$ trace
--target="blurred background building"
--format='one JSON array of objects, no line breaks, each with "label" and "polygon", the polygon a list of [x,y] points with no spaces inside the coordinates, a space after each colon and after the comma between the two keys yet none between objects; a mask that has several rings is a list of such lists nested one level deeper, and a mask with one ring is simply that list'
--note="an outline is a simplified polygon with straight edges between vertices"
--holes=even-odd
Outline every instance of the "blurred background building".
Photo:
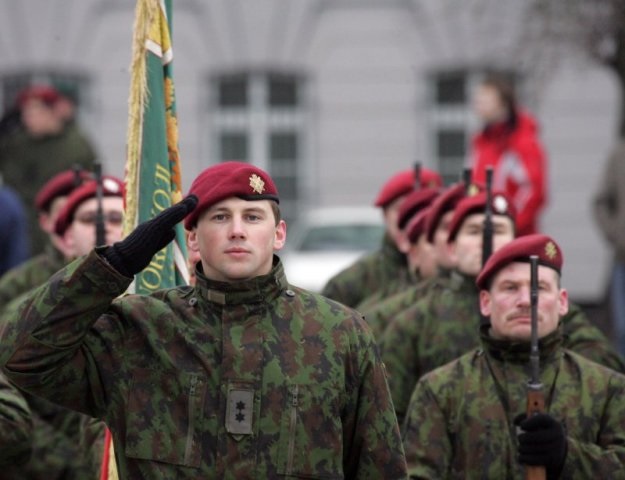
[{"label": "blurred background building", "polygon": [[[504,71],[515,77],[521,100],[537,116],[549,160],[549,203],[541,228],[559,240],[567,256],[564,280],[573,298],[582,303],[598,301],[603,294],[611,257],[591,217],[591,199],[607,155],[619,135],[621,108],[621,84],[611,68],[565,36],[579,30],[579,12],[572,10],[570,18],[556,10],[585,4],[606,5],[610,2],[570,2],[493,0],[178,0],[174,1],[174,65],[184,186],[208,164],[231,159],[250,161],[270,171],[279,185],[287,220],[294,220],[310,207],[370,205],[381,184],[393,173],[418,161],[441,172],[448,183],[459,179],[468,154],[470,139],[477,126],[470,109],[470,91],[488,69]],[[20,88],[36,82],[53,82],[70,92],[79,104],[79,120],[97,148],[106,173],[124,175],[130,54],[135,2],[127,0],[0,0],[0,106],[9,107]],[[616,47],[608,39],[598,45],[606,56]]]}]

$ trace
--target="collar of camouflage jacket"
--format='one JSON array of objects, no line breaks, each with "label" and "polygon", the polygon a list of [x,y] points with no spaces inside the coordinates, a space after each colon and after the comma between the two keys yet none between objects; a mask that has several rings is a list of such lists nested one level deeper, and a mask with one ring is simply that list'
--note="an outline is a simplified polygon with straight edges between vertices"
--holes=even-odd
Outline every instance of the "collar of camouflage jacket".
[{"label": "collar of camouflage jacket", "polygon": [[274,255],[272,269],[269,274],[256,277],[248,280],[230,283],[211,280],[206,277],[203,272],[200,264],[198,264],[196,272],[196,290],[202,298],[208,301],[222,305],[237,305],[270,301],[275,298],[288,288],[288,284],[281,261],[278,257]]},{"label": "collar of camouflage jacket", "polygon": [[[499,360],[503,360],[514,363],[529,363],[530,349],[530,342],[514,341],[495,339],[489,335],[490,325],[483,325],[480,329],[481,342],[484,348],[489,355]],[[561,352],[563,339],[561,322],[557,329],[539,340],[540,362],[546,361],[556,356]]]},{"label": "collar of camouflage jacket", "polygon": [[46,255],[50,264],[50,265],[57,266],[59,270],[64,267],[68,262],[65,257],[63,253],[55,247],[52,243],[48,243],[44,249],[44,255]]},{"label": "collar of camouflage jacket", "polygon": [[380,250],[385,257],[389,259],[393,263],[399,265],[407,265],[407,256],[398,249],[396,244],[387,232],[383,238],[382,244]]},{"label": "collar of camouflage jacket", "polygon": [[464,291],[471,292],[474,296],[479,296],[479,292],[475,283],[476,277],[475,275],[468,275],[463,273],[456,269],[453,269],[449,275],[449,285],[453,290],[458,291]]}]

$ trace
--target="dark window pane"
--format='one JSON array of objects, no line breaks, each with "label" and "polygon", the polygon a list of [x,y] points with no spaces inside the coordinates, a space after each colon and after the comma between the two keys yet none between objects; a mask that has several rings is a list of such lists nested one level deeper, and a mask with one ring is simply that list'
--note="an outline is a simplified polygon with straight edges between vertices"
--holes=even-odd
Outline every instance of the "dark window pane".
[{"label": "dark window pane", "polygon": [[465,131],[457,129],[453,130],[440,130],[437,134],[437,150],[439,158],[450,157],[464,157],[466,152],[466,135]]},{"label": "dark window pane", "polygon": [[223,161],[231,160],[242,161],[248,161],[248,139],[245,132],[229,132],[227,133],[222,133],[220,137],[220,159]]},{"label": "dark window pane", "polygon": [[298,156],[297,136],[295,132],[274,132],[270,134],[269,157],[273,160],[283,160],[296,159]]},{"label": "dark window pane", "polygon": [[279,75],[273,74],[268,76],[269,104],[272,107],[295,107],[298,103],[298,89],[296,77],[289,75]]},{"label": "dark window pane", "polygon": [[462,105],[467,103],[466,80],[466,74],[458,72],[460,73],[448,73],[439,75],[436,82],[436,86],[435,99],[437,104],[442,105]]},{"label": "dark window pane", "polygon": [[232,107],[243,107],[247,106],[248,102],[247,88],[248,80],[246,75],[234,75],[223,77],[219,80],[218,105],[225,108]]}]

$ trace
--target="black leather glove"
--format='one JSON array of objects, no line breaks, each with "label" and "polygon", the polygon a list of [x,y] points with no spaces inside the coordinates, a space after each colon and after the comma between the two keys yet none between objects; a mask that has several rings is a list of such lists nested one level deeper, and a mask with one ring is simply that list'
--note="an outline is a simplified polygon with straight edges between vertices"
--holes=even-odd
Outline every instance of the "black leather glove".
[{"label": "black leather glove", "polygon": [[521,430],[518,435],[519,449],[519,462],[526,465],[545,466],[548,478],[558,478],[564,464],[567,452],[567,446],[566,435],[562,424],[550,415],[545,413],[539,413],[528,417],[524,414],[517,416],[514,422]]},{"label": "black leather glove", "polygon": [[178,203],[166,209],[153,218],[140,224],[124,239],[105,249],[101,254],[118,272],[127,277],[131,277],[143,270],[150,262],[153,256],[175,238],[174,226],[181,221],[196,207],[198,200],[195,195],[190,195]]}]

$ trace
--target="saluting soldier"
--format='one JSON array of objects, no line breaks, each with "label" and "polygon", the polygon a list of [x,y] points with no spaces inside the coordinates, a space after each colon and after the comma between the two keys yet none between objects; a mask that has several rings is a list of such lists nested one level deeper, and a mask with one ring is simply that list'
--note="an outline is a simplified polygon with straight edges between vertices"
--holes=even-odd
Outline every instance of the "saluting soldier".
[{"label": "saluting soldier", "polygon": [[[564,347],[560,322],[568,307],[568,294],[560,285],[560,275],[563,262],[562,252],[553,239],[543,235],[528,235],[510,242],[492,255],[477,278],[481,314],[491,319],[480,326],[480,345],[459,358],[425,375],[418,383],[410,401],[403,437],[411,479],[523,479],[526,466],[544,468],[548,479],[625,478],[625,376],[589,360]],[[530,362],[531,315],[529,255],[538,255],[538,276],[537,327],[539,369],[538,378],[533,378]],[[527,416],[527,385],[530,378],[541,384],[545,407],[544,411]]]},{"label": "saluting soldier", "polygon": [[433,188],[442,186],[442,180],[439,174],[429,169],[421,168],[418,183],[415,178],[416,174],[414,170],[405,170],[394,175],[384,184],[374,202],[375,206],[382,209],[386,232],[380,248],[376,251],[361,258],[351,265],[331,278],[324,287],[321,293],[327,297],[354,308],[379,289],[384,288],[392,282],[397,283],[408,284],[410,276],[406,257],[407,241],[397,223],[400,206],[408,194],[414,190],[417,182],[420,188]]},{"label": "saluting soldier", "polygon": [[[19,307],[2,333],[3,344],[11,346],[0,353],[0,360],[7,374],[22,387],[59,403],[105,420],[113,435],[118,470],[121,478],[141,479],[244,479],[296,477],[316,478],[401,479],[406,477],[405,459],[383,367],[370,332],[360,314],[322,296],[289,285],[278,257],[273,254],[286,243],[286,224],[280,217],[278,191],[269,175],[252,164],[227,162],[207,168],[194,180],[188,197],[137,228],[126,238],[110,247],[98,248],[62,270]],[[118,298],[154,255],[174,238],[174,226],[183,219],[189,232],[188,246],[201,257],[196,267],[196,285],[163,290],[149,295],[129,295]]]},{"label": "saluting soldier", "polygon": [[397,220],[397,227],[401,233],[403,246],[401,249],[406,258],[408,277],[401,276],[395,279],[390,279],[386,285],[382,286],[375,292],[365,298],[355,307],[358,311],[362,311],[385,300],[396,293],[402,292],[419,283],[422,279],[417,265],[413,264],[410,259],[412,253],[413,261],[417,259],[415,258],[416,248],[408,238],[408,225],[412,219],[431,204],[441,192],[438,188],[424,188],[412,191],[402,202],[399,209]]}]

